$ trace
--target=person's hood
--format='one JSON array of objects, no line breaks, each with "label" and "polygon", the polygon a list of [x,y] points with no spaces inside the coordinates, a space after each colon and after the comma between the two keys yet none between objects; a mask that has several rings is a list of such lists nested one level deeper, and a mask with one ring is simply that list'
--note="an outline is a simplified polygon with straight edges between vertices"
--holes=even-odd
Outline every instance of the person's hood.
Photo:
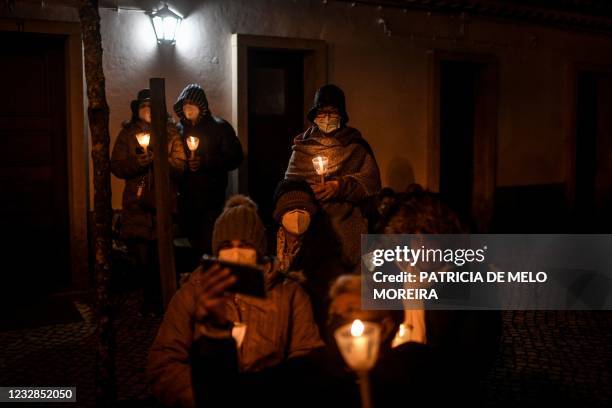
[{"label": "person's hood", "polygon": [[183,104],[188,100],[199,107],[200,111],[200,116],[199,120],[210,113],[207,98],[203,88],[198,84],[189,84],[182,90],[173,107],[174,111],[182,122],[186,120],[183,111]]},{"label": "person's hood", "polygon": [[315,95],[312,107],[307,114],[307,117],[313,124],[318,110],[326,106],[330,106],[335,107],[339,111],[341,119],[341,124],[344,125],[350,120],[346,110],[346,101],[344,93],[338,86],[331,84],[327,84],[318,89]]}]

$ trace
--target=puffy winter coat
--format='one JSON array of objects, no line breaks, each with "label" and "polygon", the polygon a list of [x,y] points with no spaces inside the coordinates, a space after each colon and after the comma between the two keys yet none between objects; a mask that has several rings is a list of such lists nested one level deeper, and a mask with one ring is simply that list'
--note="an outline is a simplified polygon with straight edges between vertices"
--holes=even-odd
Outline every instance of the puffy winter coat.
[{"label": "puffy winter coat", "polygon": [[[154,188],[153,165],[146,167],[140,166],[137,160],[137,153],[141,148],[136,138],[137,134],[149,130],[147,125],[140,121],[128,122],[123,125],[113,148],[111,159],[111,168],[112,174],[121,179],[126,180],[122,200],[121,223],[120,235],[123,239],[138,238],[151,240],[156,238],[154,198]],[[168,123],[167,128],[169,164],[171,180],[170,192],[174,207],[176,208],[176,180],[185,170],[185,153],[176,128],[173,123]],[[138,192],[141,186],[140,195]]]}]

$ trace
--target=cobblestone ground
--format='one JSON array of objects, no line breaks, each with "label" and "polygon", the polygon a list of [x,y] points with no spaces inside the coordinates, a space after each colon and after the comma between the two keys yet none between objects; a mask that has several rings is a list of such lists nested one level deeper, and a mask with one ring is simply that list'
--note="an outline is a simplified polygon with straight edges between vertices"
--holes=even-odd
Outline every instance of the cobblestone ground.
[{"label": "cobblestone ground", "polygon": [[515,407],[530,406],[553,406],[556,401],[564,406],[587,407],[609,407],[612,390],[610,367],[612,367],[612,312],[562,311],[528,311],[526,312],[504,312],[502,340],[496,363],[485,384],[488,406],[511,406]]},{"label": "cobblestone ground", "polygon": [[[498,359],[485,384],[487,406],[550,406],[551,401],[562,401],[564,406],[589,407],[609,407],[611,392],[611,376],[612,312],[505,312],[503,336]],[[79,403],[66,406],[90,407],[94,405],[94,327],[91,317],[91,309],[85,304],[76,303],[84,318],[84,322],[48,326],[26,330],[0,332],[0,384],[4,386],[31,385],[75,385]],[[129,297],[118,318],[118,349],[117,360],[118,394],[122,407],[154,407],[145,383],[144,372],[147,350],[156,332],[160,319],[138,317],[136,296]]]},{"label": "cobblestone ground", "polygon": [[[75,302],[78,310],[84,318],[83,322],[45,326],[32,329],[0,332],[0,385],[7,386],[39,385],[44,386],[77,386],[77,404],[66,404],[67,407],[94,407],[95,327],[91,305]],[[152,407],[156,405],[153,401],[147,388],[144,374],[147,352],[161,322],[161,318],[138,316],[138,294],[134,293],[127,297],[121,308],[116,322],[117,338],[117,349],[116,368],[118,397],[122,406],[131,407]],[[21,403],[15,405],[23,408],[26,404]],[[58,407],[63,404],[49,404]]]}]

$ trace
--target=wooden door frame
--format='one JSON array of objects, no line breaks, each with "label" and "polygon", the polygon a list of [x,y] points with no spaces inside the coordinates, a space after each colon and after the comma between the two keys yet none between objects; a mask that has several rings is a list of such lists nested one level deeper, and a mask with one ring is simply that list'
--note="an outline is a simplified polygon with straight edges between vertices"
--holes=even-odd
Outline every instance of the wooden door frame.
[{"label": "wooden door frame", "polygon": [[232,60],[232,121],[243,148],[245,159],[237,171],[232,172],[230,186],[231,193],[248,193],[248,62],[248,52],[253,49],[268,50],[281,50],[300,51],[304,52],[304,118],[312,102],[316,89],[327,82],[327,44],[324,40],[262,36],[243,34],[232,34],[231,38]]},{"label": "wooden door frame", "polygon": [[88,231],[87,224],[89,163],[87,156],[89,144],[85,124],[84,88],[81,31],[80,23],[44,21],[40,20],[8,19],[3,17],[0,21],[0,31],[50,34],[66,36],[64,55],[65,55],[67,112],[66,122],[67,136],[67,155],[69,230],[70,257],[72,290],[84,290],[90,288],[90,275],[88,271]]},{"label": "wooden door frame", "polygon": [[428,189],[438,193],[440,189],[440,64],[444,61],[469,62],[483,65],[481,79],[497,84],[493,89],[482,89],[476,96],[476,110],[484,112],[474,124],[474,181],[472,199],[472,213],[477,231],[482,232],[488,231],[492,221],[497,167],[498,104],[500,82],[498,73],[499,65],[497,57],[493,55],[441,50],[430,50],[428,54],[428,62],[429,68],[427,120],[428,124],[427,138],[428,152],[427,179]]},{"label": "wooden door frame", "polygon": [[564,151],[563,170],[565,177],[565,192],[568,208],[571,212],[575,209],[576,199],[575,195],[576,185],[576,150],[577,102],[577,75],[581,72],[589,72],[612,76],[612,65],[606,64],[599,64],[571,61],[565,62],[564,97],[564,119],[563,123]]}]

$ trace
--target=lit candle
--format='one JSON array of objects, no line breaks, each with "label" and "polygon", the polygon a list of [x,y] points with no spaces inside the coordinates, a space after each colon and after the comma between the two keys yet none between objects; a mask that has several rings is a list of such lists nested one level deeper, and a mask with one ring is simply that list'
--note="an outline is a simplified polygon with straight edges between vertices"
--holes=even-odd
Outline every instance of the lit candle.
[{"label": "lit candle", "polygon": [[321,177],[321,183],[325,183],[325,175],[327,174],[328,170],[328,165],[329,161],[327,157],[323,156],[317,156],[312,159],[313,164],[316,174],[320,175]]},{"label": "lit candle", "polygon": [[148,133],[138,133],[136,136],[137,140],[139,144],[144,150],[145,154],[147,151],[150,141],[150,134]]},{"label": "lit candle", "polygon": [[345,361],[350,368],[357,372],[359,382],[362,405],[365,408],[371,407],[371,400],[369,383],[367,373],[376,364],[380,343],[380,326],[374,323],[366,322],[356,319],[353,322],[345,325],[336,330],[334,334],[338,347]]},{"label": "lit candle", "polygon": [[190,136],[187,139],[187,145],[189,149],[191,152],[191,159],[195,158],[195,152],[197,149],[199,145],[199,141],[200,141],[198,137]]},{"label": "lit candle", "polygon": [[363,335],[365,328],[364,324],[361,320],[357,319],[353,323],[351,327],[352,345],[352,349],[350,353],[352,357],[353,361],[353,365],[357,368],[367,365],[368,360],[368,341]]},{"label": "lit candle", "polygon": [[394,348],[409,341],[411,332],[411,327],[403,323],[399,325],[399,327],[398,331],[392,341],[391,347]]},{"label": "lit candle", "polygon": [[377,361],[380,336],[380,328],[377,324],[356,319],[352,324],[348,324],[343,326],[336,331],[335,336],[340,350],[348,366],[355,371],[366,371],[372,368]]}]

